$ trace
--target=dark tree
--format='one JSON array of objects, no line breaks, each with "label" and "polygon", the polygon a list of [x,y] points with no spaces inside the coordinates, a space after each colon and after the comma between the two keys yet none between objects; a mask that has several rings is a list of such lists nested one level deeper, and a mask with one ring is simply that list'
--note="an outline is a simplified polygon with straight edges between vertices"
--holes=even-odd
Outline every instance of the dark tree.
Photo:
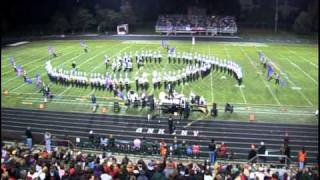
[{"label": "dark tree", "polygon": [[93,27],[96,23],[96,21],[94,17],[89,11],[88,9],[80,8],[78,9],[77,9],[71,17],[71,23],[72,27],[76,30],[82,30],[82,32],[84,32]]},{"label": "dark tree", "polygon": [[62,33],[62,34],[66,32],[68,29],[69,31],[70,25],[66,17],[63,13],[59,12],[56,12],[54,16],[52,17],[51,24],[52,29],[57,33]]},{"label": "dark tree", "polygon": [[114,30],[119,22],[121,21],[121,15],[120,13],[110,9],[98,9],[96,12],[96,17],[98,25],[99,26],[101,31],[108,30]]},{"label": "dark tree", "polygon": [[121,5],[120,9],[123,16],[123,22],[128,24],[132,25],[136,24],[136,17],[132,4],[131,0],[123,0],[121,1]]}]

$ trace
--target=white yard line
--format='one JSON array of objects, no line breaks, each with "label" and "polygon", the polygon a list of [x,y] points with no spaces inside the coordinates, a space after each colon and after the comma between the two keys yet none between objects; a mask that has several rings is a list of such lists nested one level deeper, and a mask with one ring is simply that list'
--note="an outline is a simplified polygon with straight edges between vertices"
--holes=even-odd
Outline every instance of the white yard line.
[{"label": "white yard line", "polygon": [[213,72],[211,72],[211,88],[212,94],[211,92],[212,100],[212,105],[214,101],[213,85]]},{"label": "white yard line", "polygon": [[[80,56],[86,54],[84,53],[82,54],[80,54],[66,61],[65,60],[62,64],[58,65],[61,66],[67,63],[68,62],[72,61],[72,60],[77,58],[80,57]],[[100,55],[104,52],[106,51],[102,51],[102,53],[97,54],[94,56],[90,58],[89,58],[85,61],[81,63],[80,63],[79,67],[92,59]],[[13,91],[22,87],[25,85],[26,85],[26,83],[22,85],[16,88],[15,88],[12,90],[10,91]],[[41,77],[43,77],[45,74],[46,73],[41,73]],[[62,57],[61,55],[60,57]],[[38,68],[37,66],[36,68]]]},{"label": "white yard line", "polygon": [[[27,83],[23,83],[23,84],[15,88],[10,90],[11,91],[13,92],[18,89],[26,85],[27,85]],[[80,56],[82,56],[80,55],[82,54],[78,55],[70,59],[69,60],[64,62],[63,64],[76,58]],[[44,73],[41,73],[40,76],[43,77],[44,75]],[[39,68],[38,66],[37,68]]]},{"label": "white yard line", "polygon": [[[124,51],[124,50],[130,48],[128,47],[132,47],[132,45],[128,46],[124,48],[123,48],[119,51],[113,55],[109,57],[110,59],[114,57],[115,57],[115,55]],[[97,68],[101,67],[104,63],[105,62],[103,62],[99,64],[93,68],[90,72],[90,73],[94,72]]]},{"label": "white yard line", "polygon": [[[239,86],[239,89],[241,93],[244,103],[247,104],[247,102],[246,98],[244,94],[241,86]],[[227,50],[225,46],[225,42],[223,45],[225,54],[227,55],[228,59],[232,60],[231,59],[231,57]]]},{"label": "white yard line", "polygon": [[[304,93],[301,92],[303,91],[297,91],[308,103],[309,105],[313,106],[313,104],[307,97]],[[289,79],[288,78],[288,82],[294,86],[294,87],[298,87],[294,82]],[[276,69],[280,72],[282,70],[274,63],[272,63]],[[260,50],[258,48],[255,49]]]},{"label": "white yard line", "polygon": [[[29,70],[28,69],[26,70],[29,75],[31,71],[32,72],[40,67],[38,66],[36,66],[36,67]],[[8,84],[6,83],[10,82],[15,79],[19,78],[20,77],[16,76],[12,78],[3,83],[4,84]],[[72,53],[75,51],[72,51],[72,52],[65,54],[61,56],[57,57],[57,59]]]},{"label": "white yard line", "polygon": [[[154,94],[155,89],[153,88],[152,87],[151,92],[150,94]],[[157,49],[153,51],[157,51],[162,48],[161,47],[161,46],[157,48],[155,48]],[[140,51],[140,50],[145,48],[147,46],[143,46],[141,49],[140,47],[138,51]],[[158,66],[157,63],[154,63],[156,67]],[[162,63],[164,62],[162,58]],[[163,59],[164,56],[162,56]],[[160,51],[161,54],[161,49]],[[152,84],[151,82],[150,84]],[[158,69],[157,70],[158,72]],[[151,81],[152,83],[152,80]],[[132,82],[132,81],[131,80],[131,82]]]},{"label": "white yard line", "polygon": [[68,88],[67,88],[57,95],[58,97],[63,95],[67,90],[71,89],[72,86],[70,84]]},{"label": "white yard line", "polygon": [[95,91],[95,90],[94,88],[91,92],[86,95],[86,97],[90,97]]},{"label": "white yard line", "polygon": [[[107,50],[101,52],[105,53],[111,51],[109,50],[116,48],[114,47],[121,45],[119,44],[118,44],[114,46],[106,51]],[[59,94],[59,96],[63,95],[64,93],[70,89],[72,88],[70,87],[68,87],[68,88],[64,90],[64,91]],[[79,63],[81,64],[77,67],[79,67],[85,63],[88,62],[89,59],[90,60],[94,57],[91,58],[88,59],[88,60],[84,62],[83,63]],[[97,69],[95,68],[102,66],[100,65],[104,63],[102,63],[98,65],[93,69]],[[88,96],[92,94],[92,92],[88,95],[86,96]],[[114,56],[113,54],[112,58]],[[93,71],[94,70],[90,71],[93,72]],[[103,53],[98,53],[101,54]],[[95,57],[97,56],[93,56]]]},{"label": "white yard line", "polygon": [[305,57],[301,56],[294,51],[285,46],[284,46],[288,51],[297,57],[298,57],[308,63],[313,66],[317,69],[318,69],[318,65],[315,64],[311,62],[307,59]]},{"label": "white yard line", "polygon": [[[213,81],[213,71],[212,69],[210,73],[211,79],[211,90],[212,104],[214,103],[214,96]],[[209,44],[208,43],[209,55],[210,57],[211,55],[211,49]]]},{"label": "white yard line", "polygon": [[[27,52],[13,53],[6,53],[9,55],[2,55],[1,58],[3,60],[9,58],[11,56],[15,57],[15,59],[20,59],[20,57],[25,55],[26,54],[31,54],[32,51],[39,52],[37,51],[42,51],[42,49],[37,48],[30,51],[27,51],[22,49],[16,50],[15,51],[25,51]],[[32,55],[30,57],[36,56],[36,54],[32,53]],[[6,67],[11,65],[9,64],[5,65],[2,67]],[[11,50],[13,51],[15,50]],[[2,53],[4,53],[3,51]]]},{"label": "white yard line", "polygon": [[[35,59],[30,61],[27,62],[29,63],[24,64],[20,64],[23,65],[25,67],[30,64],[32,64],[39,61],[39,60],[43,60],[45,58],[49,56],[47,55],[45,56],[44,56],[40,58]],[[3,73],[0,74],[3,75],[10,73],[11,71],[12,73],[12,68],[10,67],[10,71],[7,71]],[[7,64],[9,65],[5,65],[7,66],[13,66],[11,64]],[[63,52],[67,51],[71,48],[68,48],[68,50],[64,50]],[[69,53],[66,54],[69,54],[73,52],[75,51],[73,51]],[[29,57],[28,59],[30,59]]]},{"label": "white yard line", "polygon": [[318,86],[318,82],[307,73],[301,69],[301,67],[291,61],[289,58],[285,57],[281,59],[286,59],[289,63],[299,70],[306,76],[311,80]]},{"label": "white yard line", "polygon": [[[185,85],[183,83],[182,85],[182,89],[181,87],[182,94],[184,94],[184,89]],[[191,50],[192,56],[194,51],[194,46],[192,45],[190,49],[191,49]]]},{"label": "white yard line", "polygon": [[[270,87],[271,86],[267,84],[261,74],[259,74],[259,75],[262,80],[262,81],[268,89],[270,93],[277,103],[279,105],[281,105],[280,101],[278,99],[271,89]],[[253,62],[253,61],[249,55],[244,51],[242,47],[239,47],[242,53],[250,60],[250,64],[256,69],[257,69]]]},{"label": "white yard line", "polygon": [[9,90],[11,92],[13,92],[18,89],[28,84],[24,82],[22,84],[17,87],[14,88]]},{"label": "white yard line", "polygon": [[[28,51],[23,49],[17,50],[15,51],[20,51],[22,50],[27,52],[17,53],[17,54],[11,53],[7,54],[9,55],[4,55],[3,59],[5,57],[7,58],[12,55],[13,56],[14,56],[16,60],[19,59],[23,59],[19,56],[22,56],[22,54],[33,54],[29,57],[27,58],[29,59],[34,56],[38,55],[40,53],[36,53],[36,54],[34,53],[40,51],[44,52],[43,51],[47,52],[46,50],[42,49],[44,47],[38,47],[35,49],[33,48],[32,50],[28,50]],[[72,46],[68,46],[64,49],[62,50],[65,51],[67,49],[71,49]],[[5,65],[2,67],[12,66],[9,64]],[[43,58],[49,57],[49,55],[47,55]],[[61,53],[59,52],[63,52],[59,50],[58,52]],[[20,55],[17,55],[18,53]],[[34,51],[36,52],[31,52]]]},{"label": "white yard line", "polygon": [[[308,99],[304,93],[301,92],[303,91],[297,91],[308,103],[309,105],[313,106],[313,103]],[[292,84],[294,87],[298,87],[294,82],[289,79],[288,78],[288,82]],[[276,68],[280,71],[280,68],[276,65],[274,64]]]}]

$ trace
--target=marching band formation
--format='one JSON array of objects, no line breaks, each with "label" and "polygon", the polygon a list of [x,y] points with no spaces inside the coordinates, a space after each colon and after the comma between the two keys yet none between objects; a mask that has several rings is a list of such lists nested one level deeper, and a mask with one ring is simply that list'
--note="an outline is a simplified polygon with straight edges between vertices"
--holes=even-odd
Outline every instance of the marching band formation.
[{"label": "marching band formation", "polygon": [[[63,85],[70,85],[78,87],[86,87],[91,86],[91,88],[98,89],[117,90],[130,89],[130,78],[135,80],[136,90],[142,89],[143,90],[147,89],[149,85],[148,74],[146,73],[141,73],[137,72],[134,77],[129,77],[128,72],[132,71],[133,67],[133,56],[132,52],[129,53],[125,52],[122,57],[121,54],[117,55],[110,63],[110,59],[106,54],[104,57],[104,61],[107,71],[105,74],[97,73],[92,73],[88,74],[85,72],[78,71],[75,63],[73,61],[71,70],[66,70],[53,68],[50,60],[46,62],[45,68],[51,81],[54,81]],[[155,69],[152,73],[152,83],[154,88],[160,88],[163,84],[165,89],[174,89],[175,86],[180,84],[197,80],[200,77],[204,77],[214,70],[223,72],[235,77],[237,80],[240,86],[242,82],[242,70],[240,66],[233,61],[227,60],[223,60],[213,56],[203,55],[196,53],[195,54],[184,52],[170,52],[168,55],[168,63],[181,63],[186,64],[185,68],[174,71],[166,71],[160,72]],[[146,63],[154,61],[154,63],[161,63],[162,57],[160,51],[143,50],[135,52],[135,58],[138,69]],[[108,70],[110,64],[112,69],[113,73],[109,73]]]}]

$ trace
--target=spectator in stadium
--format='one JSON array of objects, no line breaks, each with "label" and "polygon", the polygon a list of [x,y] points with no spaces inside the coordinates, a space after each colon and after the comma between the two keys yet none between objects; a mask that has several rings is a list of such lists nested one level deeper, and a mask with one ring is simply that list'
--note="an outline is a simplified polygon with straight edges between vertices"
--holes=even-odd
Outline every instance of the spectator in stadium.
[{"label": "spectator in stadium", "polygon": [[31,128],[29,127],[27,127],[27,129],[25,133],[26,137],[27,145],[30,150],[32,147],[32,140],[33,136],[32,138]]},{"label": "spectator in stadium", "polygon": [[194,158],[199,158],[200,156],[200,145],[196,142],[192,147],[192,153]]},{"label": "spectator in stadium", "polygon": [[141,148],[141,141],[138,137],[136,138],[135,138],[133,142],[133,146],[134,150],[140,150]]},{"label": "spectator in stadium", "polygon": [[289,132],[285,132],[284,141],[284,145],[289,144],[289,138],[290,140],[288,133]]},{"label": "spectator in stadium", "polygon": [[178,152],[179,150],[179,155],[184,156],[186,155],[186,146],[187,148],[186,142],[184,139],[181,144],[178,149],[179,149]]},{"label": "spectator in stadium", "polygon": [[188,157],[192,157],[192,152],[193,154],[192,150],[192,146],[190,142],[186,147],[186,151],[185,149],[186,153],[186,154]]},{"label": "spectator in stadium", "polygon": [[[291,158],[290,149],[289,145],[288,144],[284,144],[280,147],[280,151],[281,155],[285,155],[289,160]],[[285,163],[285,158],[283,158],[279,161],[282,163]]]},{"label": "spectator in stadium", "polygon": [[171,134],[173,134],[173,120],[171,115],[168,120],[168,126],[170,135]]},{"label": "spectator in stadium", "polygon": [[149,179],[146,175],[146,174],[145,170],[141,170],[140,169],[139,174],[137,178],[137,180],[149,180]]},{"label": "spectator in stadium", "polygon": [[210,164],[209,164],[210,166],[214,164],[216,157],[216,146],[215,141],[212,137],[211,142],[208,146],[209,152]]},{"label": "spectator in stadium", "polygon": [[173,161],[170,159],[166,164],[166,166],[163,171],[167,179],[168,177],[169,179],[169,177],[173,172],[174,174],[175,168],[174,166],[175,166]]},{"label": "spectator in stadium", "polygon": [[102,180],[112,180],[113,179],[111,175],[108,173],[110,173],[110,169],[108,168],[103,168],[103,172],[100,177],[101,179]]},{"label": "spectator in stadium", "polygon": [[152,180],[165,180],[167,179],[164,173],[164,170],[166,166],[166,156],[165,156],[162,158],[163,160],[161,163],[158,159],[155,163],[154,169],[155,171],[151,179]]},{"label": "spectator in stadium", "polygon": [[104,137],[106,136],[101,136],[100,139],[100,146],[105,150],[107,148],[108,144],[108,138]]},{"label": "spectator in stadium", "polygon": [[163,158],[166,157],[167,153],[167,145],[164,141],[163,138],[160,143],[160,154]]},{"label": "spectator in stadium", "polygon": [[47,130],[44,135],[45,145],[47,151],[50,152],[51,152],[51,145],[52,137],[50,132],[47,131],[49,130]]},{"label": "spectator in stadium", "polygon": [[204,176],[204,180],[213,180],[212,174],[211,174],[209,170],[206,170]]},{"label": "spectator in stadium", "polygon": [[109,136],[109,141],[108,139],[109,143],[110,144],[108,144],[111,149],[113,149],[115,146],[115,139],[111,133]]},{"label": "spectator in stadium", "polygon": [[[2,146],[2,155],[7,154],[9,156],[1,161],[1,173],[2,179],[14,178],[19,179],[27,179],[26,176],[36,179],[41,177],[47,179],[72,179],[103,179],[101,175],[114,179],[124,179],[129,178],[136,179],[144,177],[144,172],[151,172],[151,175],[145,175],[151,179],[168,179],[166,175],[171,179],[204,179],[209,174],[203,166],[192,163],[184,166],[181,162],[176,166],[174,161],[167,161],[164,157],[162,162],[150,160],[147,166],[141,159],[135,164],[129,159],[118,164],[114,156],[110,156],[84,153],[69,150],[59,149],[54,149],[51,153],[41,150],[34,149],[31,151],[21,149],[20,154],[15,145],[13,146]],[[237,165],[222,162],[216,163],[214,175],[216,179],[248,179],[254,174],[261,179],[286,179],[285,177],[300,179],[318,179],[317,169],[306,168],[298,172],[297,167],[292,167],[288,169],[271,168],[267,165],[262,165],[259,167],[254,164]],[[132,167],[130,170],[130,163]],[[202,171],[207,173],[202,173]]]},{"label": "spectator in stadium", "polygon": [[[261,141],[260,146],[258,149],[258,154],[262,154],[265,155],[266,153],[266,147],[263,141]],[[266,162],[266,158],[267,157],[263,156],[258,159],[260,159],[265,163]]]},{"label": "spectator in stadium", "polygon": [[90,130],[89,133],[88,139],[91,145],[94,145],[94,135],[92,130]]},{"label": "spectator in stadium", "polygon": [[284,155],[288,156],[286,157],[290,159],[291,159],[291,152],[290,148],[288,144],[285,144],[284,147]]},{"label": "spectator in stadium", "polygon": [[[252,143],[251,148],[248,155],[248,160],[250,160],[256,156],[257,154],[256,148],[254,143],[253,145]],[[257,160],[253,160],[252,163],[255,163],[256,161]]]},{"label": "spectator in stadium", "polygon": [[133,163],[129,161],[126,167],[126,171],[124,171],[125,177],[124,175],[125,179],[132,180],[136,180],[136,178],[134,174],[134,167]]},{"label": "spectator in stadium", "polygon": [[305,150],[305,147],[302,147],[301,151],[298,152],[298,156],[299,168],[300,170],[304,169],[305,163],[306,163],[307,153]]},{"label": "spectator in stadium", "polygon": [[154,173],[154,161],[152,160],[148,162],[147,167],[146,176],[149,178],[147,179],[151,179]]},{"label": "spectator in stadium", "polygon": [[218,149],[218,156],[224,158],[228,157],[227,156],[227,145],[223,142],[221,142],[221,144],[219,148]]}]

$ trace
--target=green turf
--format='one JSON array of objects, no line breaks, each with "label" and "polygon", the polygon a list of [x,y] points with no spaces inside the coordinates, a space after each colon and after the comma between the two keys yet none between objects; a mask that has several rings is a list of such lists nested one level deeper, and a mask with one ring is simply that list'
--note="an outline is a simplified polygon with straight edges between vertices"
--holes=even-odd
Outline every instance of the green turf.
[{"label": "green turf", "polygon": [[[256,113],[258,122],[278,122],[280,117],[284,122],[305,123],[318,123],[312,114],[318,107],[318,45],[302,44],[284,44],[242,43],[198,42],[193,47],[189,41],[170,41],[168,45],[176,47],[177,51],[197,52],[235,61],[243,68],[244,88],[238,88],[236,80],[221,72],[213,72],[204,78],[188,84],[177,86],[176,90],[188,96],[191,91],[204,97],[209,104],[216,102],[220,110],[219,119],[248,120],[248,113]],[[161,50],[164,58],[161,64],[147,63],[142,69],[138,70],[135,64],[132,74],[147,72],[150,83],[153,69],[161,72],[181,69],[185,65],[167,64],[165,49],[160,48],[160,41],[107,41],[99,40],[95,41],[87,41],[89,48],[89,53],[84,53],[80,46],[78,41],[44,41],[34,42],[16,47],[1,48],[1,91],[9,90],[9,95],[2,95],[1,106],[6,107],[33,108],[38,109],[41,102],[41,94],[36,90],[35,85],[24,84],[22,77],[16,77],[12,67],[9,63],[9,55],[15,56],[18,65],[22,65],[33,79],[38,72],[43,80],[50,84],[51,91],[56,95],[54,101],[48,103],[46,108],[50,110],[71,111],[90,112],[90,101],[89,96],[94,92],[98,98],[98,105],[108,107],[108,113],[112,108],[112,103],[115,99],[111,93],[104,91],[95,91],[89,88],[85,89],[61,86],[50,82],[45,72],[44,65],[48,57],[47,47],[52,44],[59,56],[51,61],[53,67],[71,69],[71,62],[75,61],[80,71],[84,71],[88,74],[95,72],[106,73],[103,58],[104,54],[113,57],[120,52],[131,52],[135,55],[135,51],[144,49]],[[275,85],[274,81],[267,81],[265,72],[258,59],[258,51],[262,51],[273,60],[277,71],[282,69],[288,74],[290,79],[286,88],[282,88]],[[236,108],[235,114],[229,115],[222,112],[223,107],[226,102],[234,104]],[[122,113],[131,114],[147,114],[147,109],[137,110],[123,108]],[[153,90],[152,85],[148,90],[148,94],[153,94],[157,97],[161,90]],[[192,118],[209,118],[208,115],[194,113]],[[294,87],[302,88],[299,90],[291,89]],[[226,79],[220,78],[226,75]],[[132,83],[133,89],[136,84]]]}]

